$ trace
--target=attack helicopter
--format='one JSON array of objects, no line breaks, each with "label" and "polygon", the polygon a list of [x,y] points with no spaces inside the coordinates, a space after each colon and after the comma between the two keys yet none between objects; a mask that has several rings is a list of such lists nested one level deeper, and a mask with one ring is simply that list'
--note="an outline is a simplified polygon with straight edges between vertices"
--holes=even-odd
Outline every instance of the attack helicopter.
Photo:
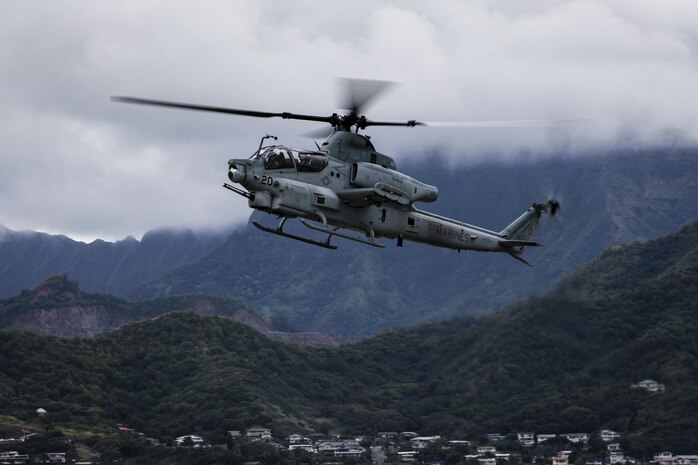
[{"label": "attack helicopter", "polygon": [[[326,116],[279,112],[268,112],[129,97],[112,97],[111,101],[118,102],[264,118],[277,118],[326,123],[330,127],[322,131],[327,138],[314,149],[302,149],[274,144],[265,146],[265,141],[279,139],[268,134],[262,137],[258,148],[247,158],[235,158],[228,161],[228,178],[234,185],[226,183],[222,187],[246,198],[250,208],[278,216],[281,221],[273,228],[254,221],[253,225],[263,231],[329,249],[338,248],[331,241],[335,236],[375,247],[386,247],[378,238],[389,238],[402,248],[404,240],[461,251],[466,250],[505,253],[530,266],[521,254],[528,247],[541,246],[534,239],[543,214],[555,215],[560,206],[556,199],[534,204],[506,227],[498,232],[418,209],[414,203],[437,201],[438,187],[426,184],[399,171],[393,158],[376,150],[370,138],[359,132],[370,127],[413,127],[439,125],[414,120],[402,121],[380,121],[368,119],[362,112],[367,103],[388,87],[389,81],[344,80],[347,98],[343,107],[348,112]],[[558,125],[572,120],[537,121],[461,122],[453,125],[469,127]],[[327,235],[323,241],[284,231],[287,220],[297,218],[304,227]]]}]

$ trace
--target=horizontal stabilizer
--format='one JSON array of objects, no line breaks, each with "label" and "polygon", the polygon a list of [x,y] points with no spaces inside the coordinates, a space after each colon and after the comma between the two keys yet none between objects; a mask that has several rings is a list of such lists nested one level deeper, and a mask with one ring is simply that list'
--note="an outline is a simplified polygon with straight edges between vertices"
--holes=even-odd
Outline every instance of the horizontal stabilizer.
[{"label": "horizontal stabilizer", "polygon": [[514,240],[499,240],[499,244],[504,247],[519,247],[540,246],[544,246],[539,243],[534,241]]}]

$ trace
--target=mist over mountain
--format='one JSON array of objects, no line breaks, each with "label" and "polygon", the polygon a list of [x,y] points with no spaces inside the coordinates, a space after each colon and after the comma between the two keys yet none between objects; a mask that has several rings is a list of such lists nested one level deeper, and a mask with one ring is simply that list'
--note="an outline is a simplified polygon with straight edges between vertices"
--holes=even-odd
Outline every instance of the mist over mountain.
[{"label": "mist over mountain", "polygon": [[64,273],[79,281],[82,288],[89,291],[121,294],[130,288],[156,278],[164,273],[182,265],[195,262],[221,244],[229,234],[230,230],[215,232],[196,232],[189,230],[157,230],[149,232],[139,241],[131,237],[114,243],[99,240],[86,244],[64,236],[28,231],[16,231],[0,226],[0,297],[8,297],[18,294],[22,289],[35,287],[49,276]]},{"label": "mist over mountain", "polygon": [[[260,424],[273,428],[276,434],[311,429],[361,433],[411,430],[426,434],[477,435],[492,431],[591,432],[605,427],[622,433],[625,450],[635,457],[667,449],[680,453],[698,449],[698,348],[695,343],[698,315],[698,222],[659,240],[616,247],[603,253],[600,258],[564,279],[548,295],[529,299],[482,319],[467,318],[397,330],[334,348],[307,348],[276,342],[230,319],[175,312],[92,338],[64,339],[15,331],[2,331],[0,349],[0,413],[25,420],[39,404],[49,411],[56,426],[98,429],[120,421],[156,437],[198,433],[213,441],[222,441],[226,432]],[[650,393],[629,387],[644,378],[653,378],[666,386],[664,393]]]},{"label": "mist over mountain", "polygon": [[[535,202],[557,197],[563,208],[555,218],[543,218],[539,239],[546,247],[527,251],[524,256],[536,266],[526,267],[504,254],[462,253],[406,242],[403,249],[390,244],[386,249],[378,250],[337,238],[338,251],[330,251],[266,234],[250,226],[233,234],[219,247],[196,263],[184,266],[127,293],[130,297],[145,298],[183,293],[197,293],[239,297],[266,316],[285,315],[297,328],[357,338],[398,326],[446,319],[456,315],[479,315],[494,311],[523,297],[545,291],[567,273],[598,256],[601,251],[613,245],[669,233],[698,216],[698,149],[664,149],[660,150],[618,152],[578,158],[557,158],[528,162],[496,162],[454,167],[439,157],[425,155],[420,163],[400,166],[403,172],[440,188],[439,200],[432,204],[419,204],[419,208],[499,231]],[[252,218],[268,225],[276,224],[276,217],[257,213]],[[310,231],[299,226],[295,232],[313,237]]]}]

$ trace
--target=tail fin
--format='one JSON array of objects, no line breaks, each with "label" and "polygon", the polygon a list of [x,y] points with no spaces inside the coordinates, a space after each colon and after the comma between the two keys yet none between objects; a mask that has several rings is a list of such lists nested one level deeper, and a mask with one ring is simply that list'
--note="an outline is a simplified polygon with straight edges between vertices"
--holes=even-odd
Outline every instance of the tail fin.
[{"label": "tail fin", "polygon": [[552,216],[556,213],[560,206],[556,200],[550,200],[545,203],[535,203],[524,213],[498,234],[504,239],[499,242],[502,246],[512,248],[510,255],[516,259],[530,266],[530,264],[521,258],[524,247],[541,245],[533,240],[540,227],[540,218],[543,213],[549,214]]},{"label": "tail fin", "polygon": [[553,217],[561,205],[555,200],[550,200],[545,203],[535,203],[525,212],[498,234],[504,239],[508,241],[520,241],[531,242],[540,227],[540,218],[543,213],[549,214]]}]

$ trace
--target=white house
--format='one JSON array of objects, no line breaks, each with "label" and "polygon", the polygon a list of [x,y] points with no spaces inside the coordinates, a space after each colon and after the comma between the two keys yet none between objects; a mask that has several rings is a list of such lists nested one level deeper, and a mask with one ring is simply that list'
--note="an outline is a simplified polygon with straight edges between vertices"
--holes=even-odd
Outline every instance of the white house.
[{"label": "white house", "polygon": [[610,430],[602,430],[600,433],[600,437],[602,441],[607,442],[617,439],[621,438],[620,434],[614,431]]},{"label": "white house", "polygon": [[546,441],[552,439],[554,439],[558,436],[555,434],[538,434],[537,436],[537,440],[538,444],[544,443]]},{"label": "white house", "polygon": [[288,450],[305,450],[312,453],[316,453],[317,451],[314,445],[306,443],[293,443],[288,445]]},{"label": "white house", "polygon": [[289,444],[306,444],[310,442],[310,440],[306,437],[300,434],[293,434],[289,435],[288,440]]},{"label": "white house", "polygon": [[411,462],[415,461],[416,457],[415,457],[418,452],[416,451],[400,451],[402,452],[398,452],[401,462]]},{"label": "white house", "polygon": [[535,445],[535,433],[533,432],[517,432],[517,438],[519,443],[526,447]]},{"label": "white house", "polygon": [[16,451],[9,451],[5,452],[0,452],[0,463],[6,464],[19,465],[29,462],[29,457],[25,454],[20,454]]},{"label": "white house", "polygon": [[177,437],[175,440],[176,445],[180,446],[189,444],[194,447],[199,447],[204,444],[204,440],[202,437],[195,435],[184,435],[186,436]]},{"label": "white house", "polygon": [[611,443],[607,445],[607,450],[610,452],[621,451],[622,449],[620,444],[618,443]]},{"label": "white house", "polygon": [[674,465],[698,465],[698,455],[676,455],[678,456],[674,456]]},{"label": "white house", "polygon": [[448,442],[449,444],[458,446],[459,445],[469,446],[471,445],[470,441],[466,440],[449,440]]},{"label": "white house", "polygon": [[660,465],[698,465],[698,455],[678,455],[674,456],[671,452],[662,452],[655,455],[653,461]]},{"label": "white house", "polygon": [[569,465],[569,456],[554,456],[556,457],[552,457],[552,465]]},{"label": "white house", "polygon": [[480,457],[477,459],[479,465],[496,465],[496,458],[492,458]]},{"label": "white house", "polygon": [[636,384],[631,385],[631,388],[636,389],[644,389],[650,392],[657,392],[665,390],[665,385],[661,384],[654,380],[650,379],[646,379]]},{"label": "white house", "polygon": [[267,428],[259,427],[254,427],[246,430],[245,436],[249,439],[257,439],[261,440],[270,441],[272,438],[271,430]]},{"label": "white house", "polygon": [[496,447],[492,446],[479,446],[481,447],[477,447],[477,453],[479,454],[483,454],[490,453],[495,454],[496,452]]},{"label": "white house", "polygon": [[327,454],[331,454],[335,456],[352,456],[357,457],[365,452],[365,448],[361,446],[354,441],[350,440],[343,441],[328,441],[316,444],[318,452]]},{"label": "white house", "polygon": [[442,436],[418,436],[410,440],[411,445],[413,449],[417,450],[425,448],[429,443],[439,440]]},{"label": "white house", "polygon": [[53,464],[60,463],[66,463],[66,454],[64,453],[58,453],[52,452],[54,453],[47,453],[48,462]]},{"label": "white house", "polygon": [[560,436],[575,444],[582,443],[586,444],[590,440],[590,435],[587,433],[566,433],[564,434],[560,434]]}]

